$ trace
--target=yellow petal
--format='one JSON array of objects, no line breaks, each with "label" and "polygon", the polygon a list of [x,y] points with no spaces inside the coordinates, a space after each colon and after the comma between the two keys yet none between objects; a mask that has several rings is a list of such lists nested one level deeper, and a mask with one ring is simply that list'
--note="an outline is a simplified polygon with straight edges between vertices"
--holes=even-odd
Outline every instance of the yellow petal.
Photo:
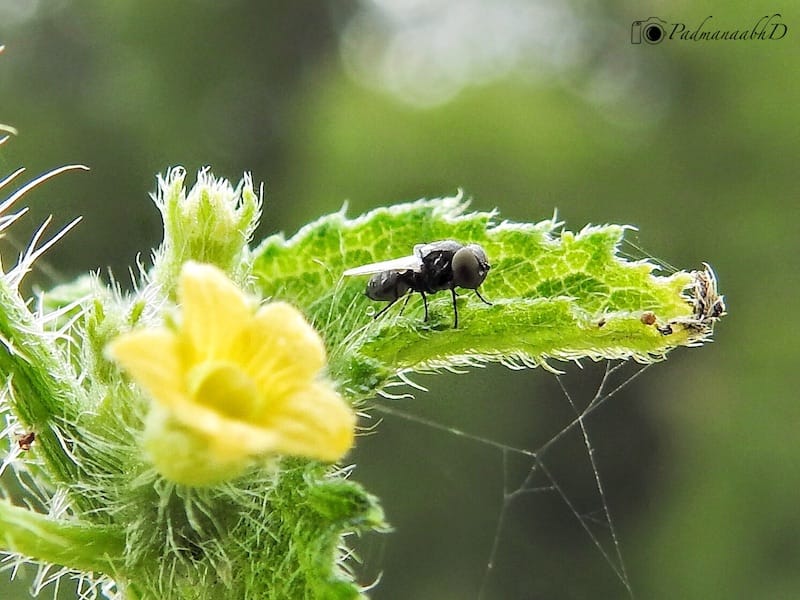
[{"label": "yellow petal", "polygon": [[142,444],[149,458],[159,473],[171,481],[195,487],[207,486],[230,480],[241,474],[253,461],[251,456],[232,447],[229,451],[220,452],[211,439],[194,429],[175,420],[171,410],[154,405],[147,417]]},{"label": "yellow petal", "polygon": [[230,350],[231,345],[238,332],[246,325],[252,314],[247,298],[221,270],[211,265],[189,262],[183,265],[180,277],[178,293],[183,313],[182,333],[193,353],[193,361],[198,362],[204,360],[225,357]]},{"label": "yellow petal", "polygon": [[296,455],[333,462],[339,460],[353,445],[356,420],[355,414],[339,394],[325,384],[314,384],[295,394],[281,411],[268,417],[270,425],[278,435],[276,452],[283,454]]},{"label": "yellow petal", "polygon": [[[279,435],[274,429],[229,417],[213,409],[194,402],[184,402],[180,406],[170,407],[169,418],[184,427],[187,435],[192,436],[198,441],[192,443],[201,443],[206,446],[209,454],[219,455],[217,461],[226,462],[244,461],[260,455],[277,454]],[[160,410],[157,405],[150,410]]]},{"label": "yellow petal", "polygon": [[108,356],[121,365],[125,371],[157,401],[164,405],[175,405],[184,401],[186,393],[184,385],[183,368],[179,352],[179,341],[177,335],[167,329],[151,329],[131,332],[120,336],[110,343],[106,350]]},{"label": "yellow petal", "polygon": [[274,398],[278,398],[308,384],[323,367],[326,359],[324,344],[318,334],[297,309],[287,303],[276,302],[262,306],[246,329],[241,331],[230,356],[247,371],[264,395]]},{"label": "yellow petal", "polygon": [[288,403],[288,410],[270,414],[263,422],[244,421],[229,417],[213,409],[194,402],[185,402],[173,410],[173,416],[206,440],[210,450],[219,455],[219,460],[232,461],[240,458],[274,454],[299,456],[332,462],[339,460],[353,445],[355,424],[355,414],[335,391],[322,384],[315,384],[292,397]]},{"label": "yellow petal", "polygon": [[194,402],[187,402],[172,411],[172,417],[197,434],[208,446],[210,451],[220,455],[220,460],[234,460],[238,458],[245,458],[260,454],[276,453],[278,434],[274,430],[229,417],[213,409]]},{"label": "yellow petal", "polygon": [[255,384],[239,366],[227,362],[215,361],[206,361],[193,368],[187,375],[188,388],[191,399],[227,417],[248,420],[261,408],[261,396]]}]

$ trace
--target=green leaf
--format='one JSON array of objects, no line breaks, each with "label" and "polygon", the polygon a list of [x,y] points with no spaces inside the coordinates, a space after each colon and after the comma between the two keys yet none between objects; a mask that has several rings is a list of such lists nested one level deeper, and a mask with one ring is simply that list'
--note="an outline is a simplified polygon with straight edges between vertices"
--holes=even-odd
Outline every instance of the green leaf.
[{"label": "green leaf", "polygon": [[[330,373],[355,398],[371,395],[400,371],[421,371],[493,361],[516,365],[539,365],[548,359],[631,358],[647,363],[660,358],[677,345],[695,345],[708,337],[713,323],[724,310],[711,273],[711,289],[698,289],[698,272],[679,272],[666,276],[655,275],[656,264],[645,261],[629,261],[620,255],[619,246],[627,227],[622,225],[586,226],[577,234],[565,230],[553,219],[534,224],[499,222],[495,213],[467,212],[468,204],[460,196],[402,204],[378,209],[350,221],[341,211],[307,225],[288,241],[281,235],[270,236],[256,251],[253,271],[257,286],[264,296],[289,301],[303,309],[325,338],[330,353]],[[411,254],[415,244],[446,239],[483,245],[492,267],[480,291],[493,305],[484,305],[471,290],[462,290],[458,300],[459,328],[454,330],[450,293],[445,292],[431,297],[429,322],[423,322],[422,302],[413,298],[401,316],[399,305],[376,320],[370,314],[382,307],[363,295],[367,277],[342,277],[345,269]],[[709,306],[719,297],[721,310],[710,311]]]},{"label": "green leaf", "polygon": [[121,531],[113,528],[72,521],[57,520],[24,508],[14,506],[5,500],[0,500],[0,545],[4,552],[15,552],[33,559],[67,566],[74,569],[88,571],[100,571],[114,575],[122,562],[122,558],[125,547],[125,538]]}]

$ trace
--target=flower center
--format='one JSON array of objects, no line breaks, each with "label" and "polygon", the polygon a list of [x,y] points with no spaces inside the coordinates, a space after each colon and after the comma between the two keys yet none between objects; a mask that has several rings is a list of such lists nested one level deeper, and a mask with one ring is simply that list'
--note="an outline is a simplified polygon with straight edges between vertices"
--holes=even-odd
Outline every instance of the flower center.
[{"label": "flower center", "polygon": [[239,367],[231,363],[210,361],[199,364],[188,373],[189,394],[200,404],[213,409],[229,417],[239,419],[250,419],[260,407],[259,393],[254,381]]}]

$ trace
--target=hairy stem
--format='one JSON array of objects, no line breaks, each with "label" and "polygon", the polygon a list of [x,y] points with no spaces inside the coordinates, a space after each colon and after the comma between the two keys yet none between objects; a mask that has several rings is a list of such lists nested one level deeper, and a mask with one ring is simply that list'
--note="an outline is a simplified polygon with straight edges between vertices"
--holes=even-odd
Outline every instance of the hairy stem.
[{"label": "hairy stem", "polygon": [[63,565],[73,569],[85,571],[99,571],[111,574],[115,573],[117,561],[123,554],[125,547],[125,539],[119,530],[113,528],[67,522],[63,520],[57,521],[39,513],[12,505],[6,501],[0,501],[0,536],[4,550],[18,553],[35,560]]},{"label": "hairy stem", "polygon": [[0,280],[0,373],[6,374],[10,392],[6,397],[21,423],[35,433],[37,451],[56,480],[61,483],[74,482],[79,468],[70,455],[69,446],[75,441],[69,423],[76,423],[82,392],[77,384],[77,378],[68,363],[59,353],[51,337],[46,334],[27,308],[15,289],[11,288],[5,280]]}]

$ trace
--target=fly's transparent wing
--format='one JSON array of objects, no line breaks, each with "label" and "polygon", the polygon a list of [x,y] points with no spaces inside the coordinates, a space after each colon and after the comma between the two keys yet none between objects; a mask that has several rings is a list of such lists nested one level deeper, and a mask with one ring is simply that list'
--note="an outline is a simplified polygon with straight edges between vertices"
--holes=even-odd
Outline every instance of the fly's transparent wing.
[{"label": "fly's transparent wing", "polygon": [[388,271],[414,271],[419,272],[422,267],[422,259],[418,256],[408,256],[400,258],[364,265],[346,270],[342,275],[349,276],[354,276],[370,274]]}]

